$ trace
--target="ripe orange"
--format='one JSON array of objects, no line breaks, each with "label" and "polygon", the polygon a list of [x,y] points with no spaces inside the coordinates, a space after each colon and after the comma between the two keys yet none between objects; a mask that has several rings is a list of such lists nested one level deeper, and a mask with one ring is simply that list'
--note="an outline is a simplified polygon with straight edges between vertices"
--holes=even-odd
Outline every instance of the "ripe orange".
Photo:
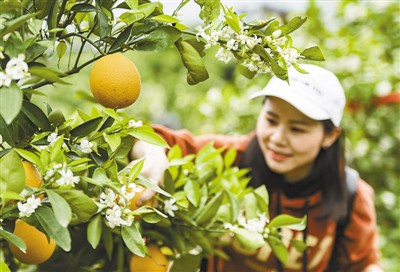
[{"label": "ripe orange", "polygon": [[148,256],[142,257],[136,256],[138,255],[133,255],[130,260],[130,272],[166,272],[168,269],[168,262],[167,258],[163,255],[158,246],[154,245],[150,245],[148,248]]},{"label": "ripe orange", "polygon": [[11,251],[16,258],[20,261],[27,264],[39,264],[44,262],[48,260],[52,255],[55,249],[56,245],[55,241],[52,239],[48,240],[45,234],[40,231],[34,227],[19,219],[17,219],[15,225],[14,234],[23,239],[26,245],[26,253],[24,253],[12,244],[9,245]]},{"label": "ripe orange", "polygon": [[137,99],[140,93],[141,87],[141,80],[140,75],[137,69],[130,59],[120,53],[114,53],[116,54],[107,55],[96,61],[90,73],[90,87],[93,95],[96,101],[105,107],[114,109],[119,108],[124,108],[134,103]]},{"label": "ripe orange", "polygon": [[22,164],[24,169],[25,175],[25,185],[28,186],[36,188],[38,188],[41,186],[42,182],[42,180],[40,174],[36,168],[29,162],[25,161],[23,161]]}]

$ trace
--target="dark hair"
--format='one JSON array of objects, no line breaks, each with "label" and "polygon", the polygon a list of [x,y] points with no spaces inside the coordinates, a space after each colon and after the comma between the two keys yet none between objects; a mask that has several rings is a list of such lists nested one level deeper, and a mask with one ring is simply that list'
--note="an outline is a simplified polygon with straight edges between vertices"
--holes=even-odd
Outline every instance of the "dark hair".
[{"label": "dark hair", "polygon": [[[347,189],[344,176],[345,160],[344,156],[343,133],[335,142],[335,143],[326,149],[322,148],[317,156],[314,166],[310,174],[302,180],[294,184],[290,184],[285,181],[283,175],[273,172],[267,165],[257,140],[256,136],[251,140],[248,147],[241,160],[240,167],[246,168],[250,168],[250,174],[251,179],[249,185],[253,187],[257,187],[264,184],[267,188],[270,194],[277,190],[281,190],[286,196],[295,198],[308,196],[319,190],[322,192],[323,206],[323,211],[319,218],[324,219],[328,217],[336,221],[346,216],[347,210]],[[335,127],[329,119],[322,121],[324,132],[328,134],[332,132]]]}]

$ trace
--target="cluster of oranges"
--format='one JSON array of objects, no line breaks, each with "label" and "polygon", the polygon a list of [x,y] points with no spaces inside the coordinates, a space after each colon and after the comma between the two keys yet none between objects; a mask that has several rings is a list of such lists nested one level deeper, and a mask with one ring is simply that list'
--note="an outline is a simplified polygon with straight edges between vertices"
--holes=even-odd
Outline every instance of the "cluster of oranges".
[{"label": "cluster of oranges", "polygon": [[[25,253],[11,243],[10,246],[10,250],[16,259],[25,264],[40,264],[46,262],[53,254],[56,248],[56,244],[54,240],[48,237],[42,232],[33,226],[18,218],[15,223],[14,234],[22,239],[26,245],[26,251]],[[141,257],[135,255],[131,256],[129,263],[130,272],[166,272],[168,269],[168,260],[157,245],[150,245],[148,248],[148,255]],[[42,184],[42,179],[37,169],[30,163],[26,161],[22,162],[25,174],[25,185],[35,188],[39,188]],[[138,192],[131,201],[130,207],[133,211],[138,208],[136,202],[145,189],[144,187],[141,187],[142,191]],[[150,201],[144,205],[151,205]]]},{"label": "cluster of oranges", "polygon": [[[30,225],[21,219],[17,219],[15,223],[14,234],[19,237],[25,242],[26,246],[26,251],[25,253],[18,248],[12,244],[10,244],[10,249],[14,256],[20,261],[27,264],[38,264],[42,263],[46,261],[51,257],[55,250],[56,244],[54,240],[50,238],[48,239],[46,235],[35,227]],[[24,161],[22,164],[24,169],[25,175],[25,185],[31,187],[38,188],[41,186],[42,182],[41,176],[37,170],[31,163]]]}]

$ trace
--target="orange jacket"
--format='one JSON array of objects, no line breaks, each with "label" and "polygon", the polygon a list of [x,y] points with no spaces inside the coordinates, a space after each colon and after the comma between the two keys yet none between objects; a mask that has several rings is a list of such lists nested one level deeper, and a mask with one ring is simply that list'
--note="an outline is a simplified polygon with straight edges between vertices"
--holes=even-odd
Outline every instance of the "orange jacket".
[{"label": "orange jacket", "polygon": [[[341,271],[361,271],[370,264],[377,264],[379,259],[379,253],[377,241],[378,233],[376,226],[376,217],[373,199],[374,195],[373,189],[364,181],[359,179],[350,221],[346,228],[342,237],[337,237],[339,245],[335,256]],[[303,216],[304,208],[307,204],[307,245],[307,271],[325,271],[332,256],[337,222],[328,219],[322,220],[316,218],[321,214],[322,208],[321,192],[319,191],[305,198],[289,198],[284,195],[275,193],[270,196],[270,218],[276,217],[276,203],[280,204],[281,213],[301,217]],[[215,147],[231,147],[236,149],[238,155],[237,160],[239,162],[254,133],[244,136],[208,135],[194,136],[187,130],[174,131],[160,125],[153,125],[155,131],[163,137],[170,146],[178,144],[182,150],[184,155],[195,153],[210,141],[214,141]],[[224,262],[212,260],[208,271],[223,272],[277,271],[278,262],[267,243],[254,252],[245,251],[234,244],[225,250],[232,259]],[[293,238],[303,240],[303,232],[282,229],[284,241],[288,243],[289,255],[289,260],[283,268],[284,271],[302,271],[304,261],[301,254],[289,245],[289,240]]]}]

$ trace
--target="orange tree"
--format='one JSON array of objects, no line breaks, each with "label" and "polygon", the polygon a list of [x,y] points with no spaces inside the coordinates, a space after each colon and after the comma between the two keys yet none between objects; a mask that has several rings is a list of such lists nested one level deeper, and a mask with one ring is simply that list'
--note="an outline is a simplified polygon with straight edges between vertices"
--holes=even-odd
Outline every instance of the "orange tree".
[{"label": "orange tree", "polygon": [[[21,237],[15,229],[16,222],[23,221],[56,243],[57,247],[49,261],[39,265],[38,270],[81,270],[124,271],[131,255],[146,256],[146,244],[156,244],[169,250],[169,258],[174,261],[170,271],[194,268],[202,257],[217,254],[224,255],[217,247],[227,242],[218,238],[228,234],[233,235],[245,249],[252,250],[267,241],[283,263],[287,260],[288,254],[278,230],[282,225],[298,229],[304,228],[304,218],[295,218],[284,215],[268,222],[268,199],[265,188],[248,189],[245,173],[232,166],[236,154],[229,150],[223,158],[222,151],[207,145],[197,157],[182,157],[178,148],[173,148],[169,154],[171,165],[162,189],[140,174],[143,160],[128,168],[127,155],[136,139],[169,148],[150,126],[134,118],[128,118],[115,109],[122,107],[118,104],[100,103],[110,108],[93,109],[90,113],[77,110],[73,116],[66,116],[50,104],[35,102],[35,96],[47,96],[40,88],[47,85],[62,89],[66,77],[78,73],[88,65],[108,55],[130,51],[162,51],[173,47],[180,53],[183,67],[187,70],[187,84],[194,85],[205,80],[209,77],[203,58],[207,49],[213,46],[219,48],[215,58],[225,62],[235,58],[239,72],[250,79],[259,74],[274,74],[283,80],[287,79],[287,67],[292,65],[298,68],[299,59],[324,60],[317,46],[301,51],[294,47],[290,34],[305,22],[305,18],[295,17],[286,24],[281,24],[274,19],[246,23],[244,15],[239,15],[218,1],[194,1],[200,8],[199,16],[204,24],[191,31],[176,15],[190,1],[182,0],[171,15],[164,14],[162,2],[130,0],[123,1],[103,0],[12,1],[0,1],[0,158],[0,244],[1,248],[0,265],[2,271],[16,271],[26,266],[21,258],[14,259],[8,245],[28,256],[30,237]],[[142,186],[155,191],[158,205],[131,209],[131,201]],[[26,174],[22,161],[26,161],[35,166],[41,180],[37,188],[26,184]],[[304,243],[292,241],[297,250],[304,250]],[[83,59],[83,52],[94,52],[91,59]],[[257,230],[249,228],[250,222],[259,222]],[[66,64],[59,62],[63,57],[68,59]],[[117,80],[110,75],[109,81]]]}]

